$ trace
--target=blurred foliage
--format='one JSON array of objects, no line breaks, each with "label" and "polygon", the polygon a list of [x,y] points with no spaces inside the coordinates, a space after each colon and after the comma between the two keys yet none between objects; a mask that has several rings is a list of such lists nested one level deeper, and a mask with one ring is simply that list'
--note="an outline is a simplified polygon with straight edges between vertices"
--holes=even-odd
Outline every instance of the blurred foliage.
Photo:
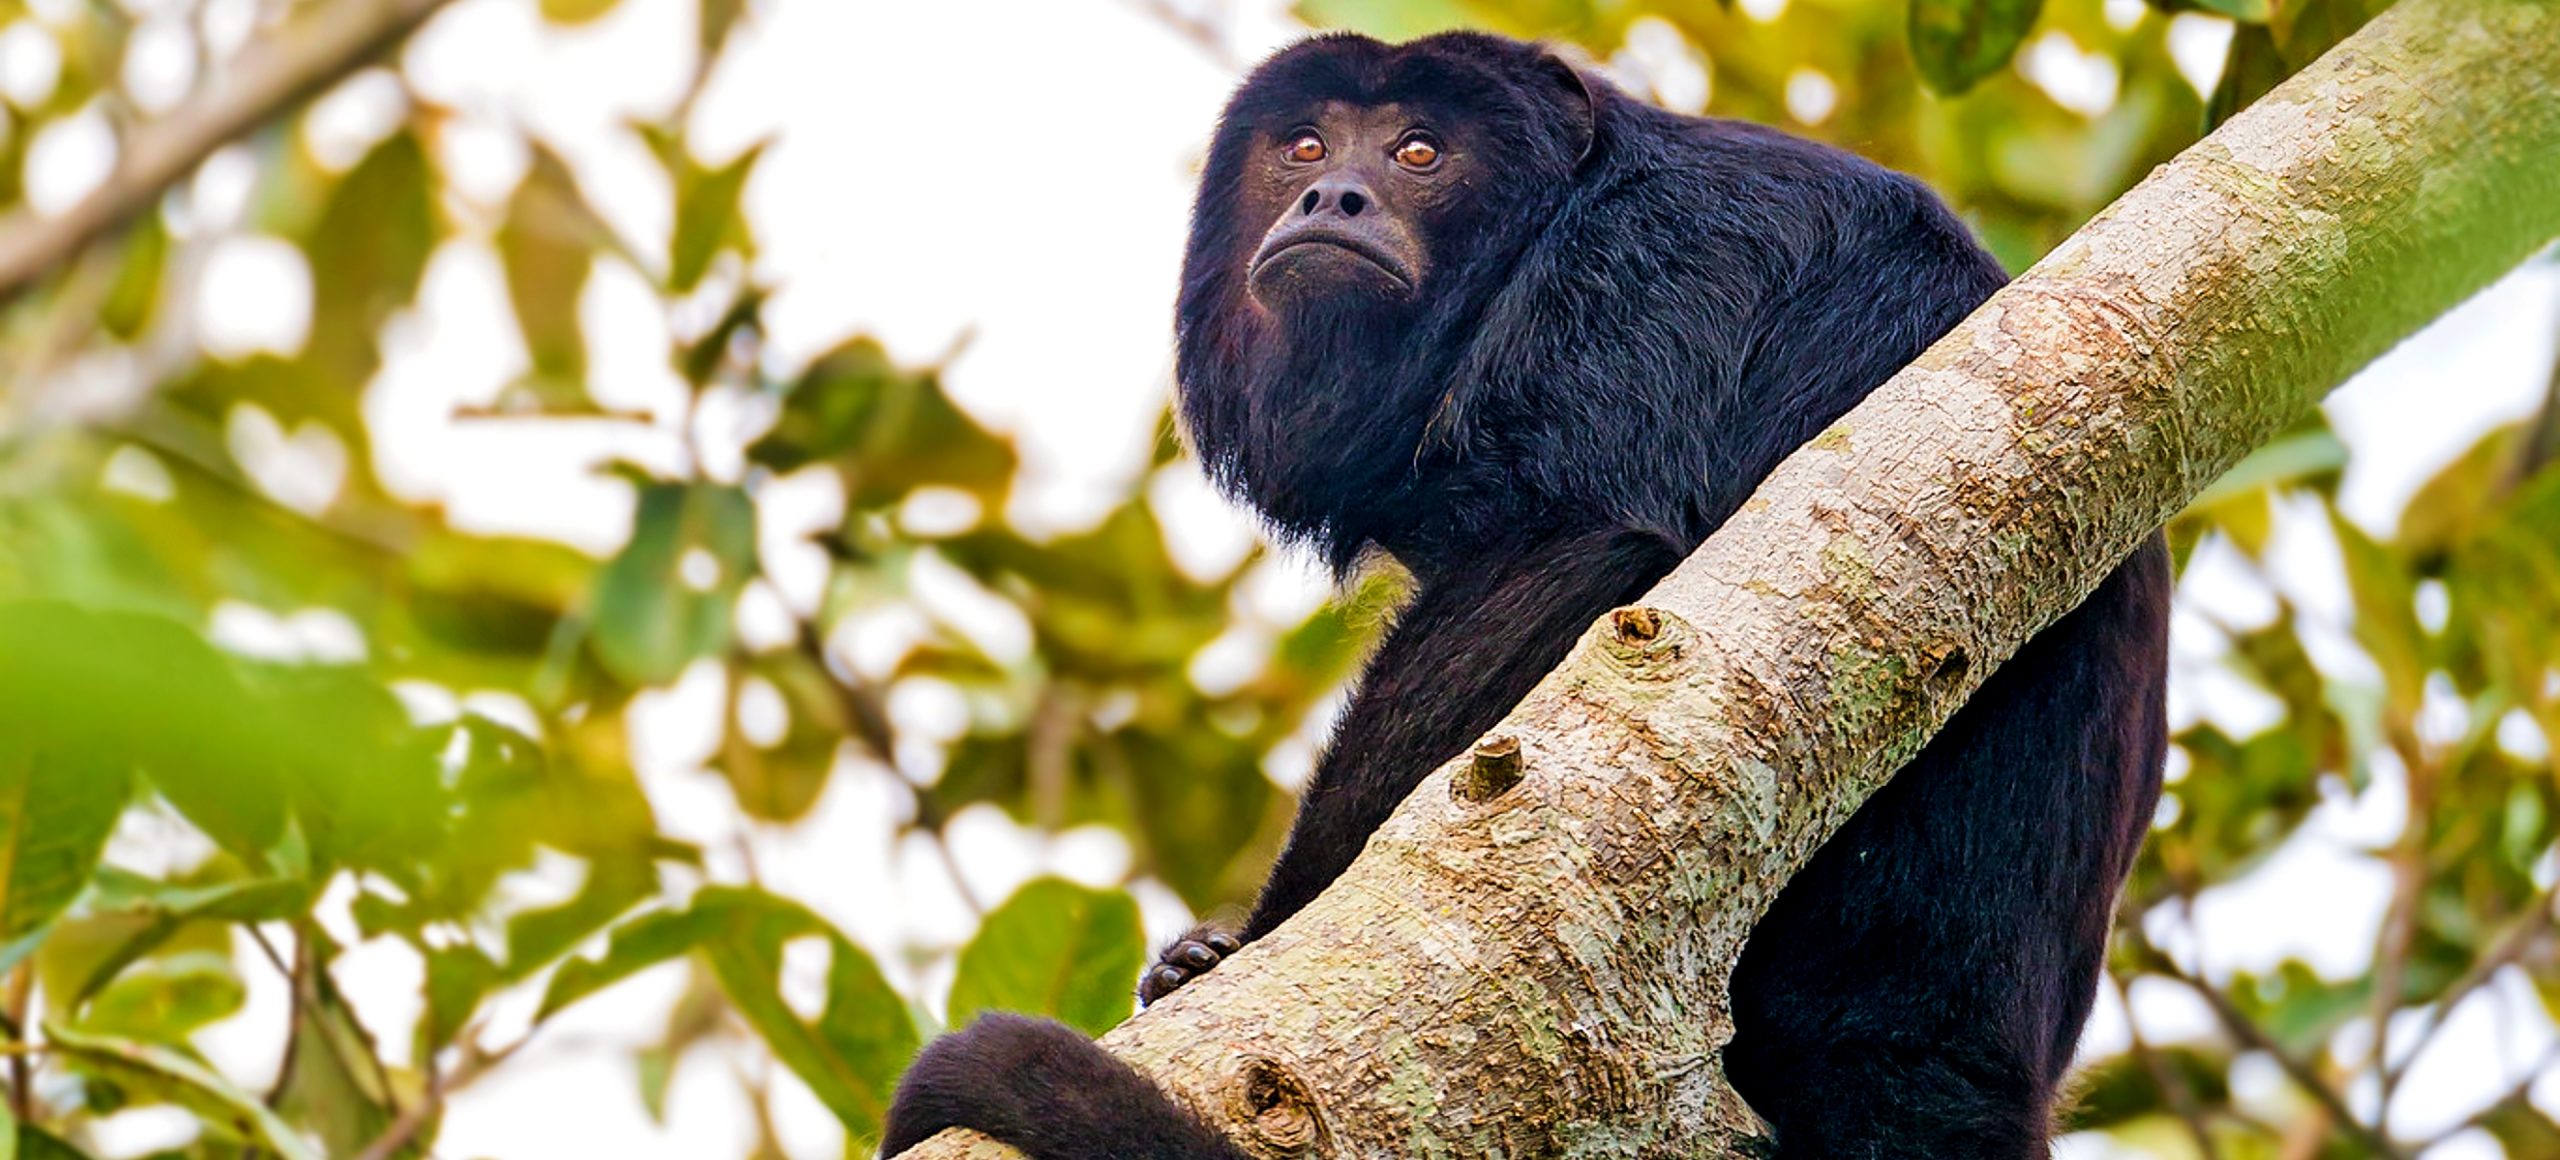
[{"label": "blurred foliage", "polygon": [[[632,1072],[651,1115],[696,1047],[716,1041],[796,1076],[864,1154],[896,1075],[923,1036],[987,1008],[1033,1009],[1095,1032],[1126,1016],[1144,948],[1134,885],[1153,882],[1197,911],[1246,899],[1284,828],[1290,803],[1272,775],[1303,749],[1396,591],[1389,576],[1295,622],[1271,624],[1246,592],[1264,557],[1210,577],[1180,568],[1141,486],[1086,530],[1035,539],[1004,518],[1022,467],[1014,441],[953,402],[933,365],[905,365],[860,336],[794,367],[769,352],[746,198],[762,149],[703,158],[685,135],[694,92],[753,5],[700,0],[693,90],[661,117],[625,128],[657,166],[673,211],[664,237],[628,237],[598,214],[565,151],[533,138],[522,178],[492,203],[456,186],[441,159],[458,114],[408,90],[400,119],[350,160],[323,162],[294,106],[231,147],[253,188],[241,221],[207,222],[181,190],[0,308],[0,1028],[18,1154],[86,1156],[102,1117],[149,1104],[191,1112],[198,1134],[161,1156],[427,1156],[446,1095],[500,1067],[562,1011],[642,971],[681,972],[685,988]],[[2191,989],[2221,1018],[2214,1032],[2091,1060],[2072,1123],[2161,1155],[2354,1156],[2380,1146],[2344,1093],[2389,1093],[2447,1009],[2509,975],[2560,1003],[2552,908],[2560,698],[2560,442],[2549,408],[2449,466],[2383,539],[2333,515],[2346,450],[2316,422],[2250,458],[2172,527],[2177,546],[2262,571],[2280,527],[2335,540],[2355,607],[2353,645],[2326,640],[2279,588],[2262,622],[2202,622],[2229,643],[2218,667],[2265,692],[2271,723],[2228,732],[2215,715],[2181,733],[2169,801],[2124,906],[2119,983]],[[1839,142],[1932,181],[2014,267],[2028,263],[2146,172],[2372,15],[2366,0],[2116,0],[1771,0],[1303,0],[1303,17],[1396,36],[1465,23],[1577,44],[1637,89]],[[630,534],[603,559],[563,544],[465,529],[377,472],[371,398],[432,261],[451,246],[493,250],[525,354],[523,373],[465,421],[650,431],[589,391],[602,344],[580,305],[608,266],[648,285],[673,337],[653,358],[683,384],[680,456],[597,465],[632,495]],[[1038,833],[1105,826],[1130,849],[1126,883],[1034,878],[984,908],[966,944],[867,945],[759,878],[756,843],[802,828],[831,793],[888,801],[902,846],[946,859],[953,820],[992,807]],[[2343,980],[2291,961],[2264,975],[2198,976],[2187,904],[2267,862],[2331,802],[2399,787],[2402,829],[2372,852],[2398,886],[2370,966]],[[24,201],[30,141],[90,107],[147,120],[121,86],[136,17],[118,5],[0,1],[0,36],[43,37],[60,59],[52,84],[0,83],[0,210]],[[713,677],[724,707],[707,770],[745,821],[739,850],[688,843],[632,764],[632,726],[658,690]],[[286,242],[311,277],[309,334],[287,351],[212,356],[191,328],[208,253],[242,235]],[[240,1015],[260,971],[291,993],[275,1075],[225,1075],[199,1036]],[[402,948],[419,969],[415,1026],[374,1026],[339,987],[336,965],[356,945]],[[2517,1157],[2560,1155],[2560,1131],[2520,1088],[2473,1119]],[[788,546],[758,533],[779,490],[812,485],[842,500],[836,528]],[[957,736],[891,708],[917,690],[965,707]],[[1195,678],[1203,651],[1245,644],[1260,659],[1238,680]],[[919,628],[884,660],[857,646],[865,624],[901,616]],[[786,597],[777,558],[822,555],[816,599]],[[301,625],[302,647],[255,647],[224,624]],[[597,20],[615,0],[540,0],[548,21]],[[2181,75],[2173,46],[2223,53],[2219,80]],[[292,457],[340,465],[319,490],[275,470]],[[2289,1080],[2275,1092],[2233,1079],[2272,1060]],[[717,437],[708,413],[749,415],[745,438]],[[772,1067],[735,1069],[761,1109]],[[954,614],[928,598],[958,588],[984,611]],[[1137,472],[1183,469],[1168,438]]]}]

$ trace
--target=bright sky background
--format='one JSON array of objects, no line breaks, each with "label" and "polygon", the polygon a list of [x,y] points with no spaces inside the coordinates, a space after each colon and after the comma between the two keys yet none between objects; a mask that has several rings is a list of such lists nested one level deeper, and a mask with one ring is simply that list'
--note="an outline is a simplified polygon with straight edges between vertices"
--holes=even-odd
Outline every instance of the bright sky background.
[{"label": "bright sky background", "polygon": [[[793,365],[855,333],[875,334],[905,361],[950,360],[946,383],[971,412],[1022,439],[1029,472],[1008,515],[1028,529],[1068,530],[1096,518],[1135,485],[1169,386],[1171,301],[1195,165],[1234,69],[1124,0],[774,0],[759,5],[693,116],[695,150],[716,163],[763,139],[773,143],[749,188],[777,362]],[[385,482],[408,496],[442,498],[463,526],[544,533],[607,552],[627,534],[630,494],[588,470],[608,450],[670,462],[681,387],[659,361],[667,326],[637,274],[606,264],[583,300],[600,397],[657,415],[655,431],[453,421],[454,404],[490,400],[525,364],[486,230],[527,160],[527,132],[568,156],[600,212],[633,237],[663,236],[672,208],[662,176],[621,122],[671,108],[693,51],[693,0],[626,0],[605,20],[565,33],[541,22],[530,0],[462,0],[418,35],[399,62],[416,91],[463,114],[441,145],[467,227],[434,258],[419,308],[393,325],[388,366],[366,399]],[[696,1053],[678,1073],[663,1126],[642,1113],[626,1049],[655,1039],[681,978],[660,969],[572,1010],[499,1076],[457,1097],[436,1151],[451,1158],[742,1156],[752,1117],[720,1057]],[[2382,361],[2331,400],[2336,429],[2356,452],[2344,504],[2369,529],[2387,530],[2410,491],[2490,425],[2526,414],[2539,399],[2560,333],[2560,268],[2547,261],[2519,273]],[[2335,975],[2358,970],[2389,885],[2367,847],[2395,831],[2404,803],[2388,770],[2360,797],[2339,791],[2298,839],[2251,878],[2200,900],[2192,952],[2214,976],[2296,955]],[[959,942],[971,922],[937,863],[892,836],[907,799],[884,768],[848,767],[807,823],[758,836],[759,873],[877,950]],[[2520,975],[2465,1003],[2396,1102],[2397,1126],[2420,1132],[2470,1113],[2556,1032]],[[704,762],[717,676],[683,684],[643,718],[635,759],[664,823],[715,848],[746,825]],[[2208,550],[2189,572],[2177,625],[2173,713],[2240,724],[2265,718],[2264,698],[2212,669],[2223,624],[2260,623],[2273,609],[2257,582]],[[299,344],[310,291],[288,246],[240,237],[216,250],[199,324],[216,350]],[[955,826],[954,845],[977,897],[996,897],[1043,868],[1113,882],[1127,867],[1127,847],[1101,831],[1040,840],[985,810]],[[2325,526],[2294,511],[2277,542],[2283,585],[2312,623],[2320,663],[2354,668],[2347,601]],[[379,1040],[400,1044],[415,1016],[416,962],[386,942],[351,951],[340,979]],[[1187,564],[1228,567],[1250,542],[1250,529],[1179,468],[1155,481]],[[310,141],[322,157],[352,160],[400,114],[400,86],[375,72],[324,101]],[[216,1060],[254,1075],[272,1068],[286,1002],[278,982],[253,971],[251,1008],[208,1038]],[[840,1156],[842,1134],[787,1074],[772,1115],[794,1157]],[[1294,35],[1280,0],[1250,0],[1230,30],[1232,59],[1250,62]],[[2135,994],[2152,1040],[2207,1033],[2210,1015],[2167,988]],[[195,212],[214,224],[239,212],[245,168],[236,157],[211,164],[193,187]],[[2026,63],[2040,84],[2102,109],[2114,86],[2091,87],[2058,45]],[[296,456],[291,432],[235,432],[328,488],[325,451]],[[143,1111],[120,1117],[117,1153],[134,1156],[167,1139],[171,1118]],[[785,598],[806,599],[809,563],[773,546],[767,558]],[[2110,996],[2088,1034],[2096,1050],[2123,1044],[2126,1015]],[[1160,933],[1189,917],[1160,888],[1141,895]],[[829,495],[785,504],[810,527],[833,518]],[[2498,1155],[2471,1139],[2431,1152],[2431,1160]],[[2261,1068],[2241,1087],[2272,1094],[2281,1081]],[[82,155],[68,146],[54,165],[75,173]]]}]

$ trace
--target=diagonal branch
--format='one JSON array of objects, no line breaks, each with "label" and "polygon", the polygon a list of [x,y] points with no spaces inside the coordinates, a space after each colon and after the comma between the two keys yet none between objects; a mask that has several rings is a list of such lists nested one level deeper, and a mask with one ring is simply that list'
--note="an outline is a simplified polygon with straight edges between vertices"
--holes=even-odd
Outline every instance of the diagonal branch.
[{"label": "diagonal branch", "polygon": [[[2188,500],[2370,359],[2560,235],[2560,7],[2544,0],[2404,0],[2131,191],[1770,476],[1741,511],[1637,605],[1607,617],[1499,728],[1522,756],[1521,777],[1494,793],[1464,792],[1465,756],[1421,783],[1331,889],[1269,936],[1104,1038],[1108,1047],[1256,1155],[1730,1156],[1757,1153],[1761,1126],[1720,1074],[1730,1022],[1726,980],[1753,923],[1789,876],[2020,644],[2071,608]],[[907,1154],[937,1160],[994,1146],[946,1133]]]},{"label": "diagonal branch", "polygon": [[48,218],[23,209],[0,219],[0,303],[5,303],[83,250],[91,242],[149,207],[161,194],[218,149],[358,69],[406,36],[449,0],[335,0],[272,31],[226,63],[220,83],[165,118],[139,128],[122,141],[117,164],[105,181],[62,215]]}]

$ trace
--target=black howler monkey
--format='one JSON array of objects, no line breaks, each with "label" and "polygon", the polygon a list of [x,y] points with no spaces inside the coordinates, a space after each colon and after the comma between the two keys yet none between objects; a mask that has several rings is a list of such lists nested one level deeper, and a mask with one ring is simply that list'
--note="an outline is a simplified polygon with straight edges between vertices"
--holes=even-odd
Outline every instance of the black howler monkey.
[{"label": "black howler monkey", "polygon": [[[1180,416],[1213,477],[1340,569],[1381,550],[1410,570],[1419,588],[1368,666],[1303,799],[1286,847],[1241,931],[1200,930],[1169,947],[1140,987],[1153,1000],[1269,931],[1332,882],[1409,790],[1504,715],[1606,610],[1639,597],[1732,513],[1766,474],[1994,292],[2005,273],[1922,184],[1842,152],[1751,124],[1676,115],[1641,104],[1532,45],[1472,33],[1390,45],[1357,36],[1319,36],[1276,54],[1240,87],[1218,125],[1194,212],[1177,313]],[[2043,1156],[2052,1099],[2091,1003],[2116,894],[2153,812],[2163,751],[2168,559],[2156,537],[2074,611],[2030,642],[1792,880],[1754,931],[1732,981],[1736,1037],[1724,1052],[1728,1073],[1791,1158]],[[1054,1023],[990,1017],[927,1048],[897,1096],[886,1143],[893,1153],[948,1125],[975,1127],[1045,1160],[1243,1156],[1123,1065]]]}]

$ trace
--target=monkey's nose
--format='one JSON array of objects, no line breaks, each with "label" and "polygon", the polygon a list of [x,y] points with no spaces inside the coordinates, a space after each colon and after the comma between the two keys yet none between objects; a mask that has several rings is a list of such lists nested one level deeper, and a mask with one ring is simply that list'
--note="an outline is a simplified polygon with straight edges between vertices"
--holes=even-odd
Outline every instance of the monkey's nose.
[{"label": "monkey's nose", "polygon": [[1373,196],[1358,179],[1338,176],[1321,180],[1309,188],[1299,201],[1299,212],[1304,216],[1313,216],[1329,211],[1337,212],[1345,217],[1357,217],[1373,203]]}]

